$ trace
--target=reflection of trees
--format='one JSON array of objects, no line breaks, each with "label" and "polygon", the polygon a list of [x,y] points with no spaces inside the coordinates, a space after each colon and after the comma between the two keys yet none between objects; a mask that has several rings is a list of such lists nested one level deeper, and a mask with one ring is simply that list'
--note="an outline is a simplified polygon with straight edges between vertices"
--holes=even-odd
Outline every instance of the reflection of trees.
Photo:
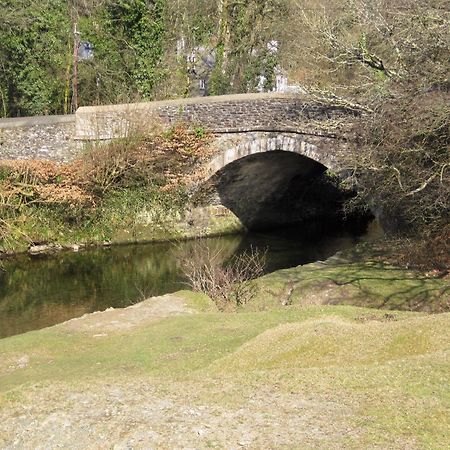
[{"label": "reflection of trees", "polygon": [[[0,272],[0,337],[50,325],[97,310],[103,310],[109,307],[124,307],[145,297],[172,292],[185,287],[184,281],[178,267],[178,261],[191,255],[197,240],[178,243],[158,243],[146,245],[124,246],[91,250],[77,253],[62,253],[53,257],[37,258],[22,256],[5,262],[5,272]],[[278,234],[265,233],[204,239],[213,253],[220,249],[225,263],[231,260],[234,254],[243,252],[251,246],[263,250],[267,249],[268,271],[289,267],[319,259],[324,259],[338,250],[352,246],[355,239],[347,234],[334,237],[324,234],[311,234],[311,230],[301,227],[291,230],[278,231]]]},{"label": "reflection of trees", "polygon": [[[5,263],[6,272],[0,272],[0,337],[6,335],[50,325],[96,310],[103,310],[109,307],[124,307],[146,296],[159,295],[182,288],[182,278],[177,265],[177,259],[184,253],[189,253],[194,241],[188,241],[176,245],[167,243],[133,246],[122,246],[105,249],[96,249],[78,253],[62,253],[53,257],[37,258],[21,256]],[[222,245],[230,249],[229,253],[232,254],[240,237],[208,239],[209,245]]]}]

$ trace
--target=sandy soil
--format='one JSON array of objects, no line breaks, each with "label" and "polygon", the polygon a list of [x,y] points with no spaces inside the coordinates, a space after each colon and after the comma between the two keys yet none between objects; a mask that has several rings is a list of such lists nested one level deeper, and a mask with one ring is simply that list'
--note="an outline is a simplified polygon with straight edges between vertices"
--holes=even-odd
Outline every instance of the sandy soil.
[{"label": "sandy soil", "polygon": [[241,400],[224,406],[196,395],[203,389],[197,386],[175,385],[170,388],[170,393],[144,380],[107,385],[85,386],[75,390],[62,386],[52,386],[29,391],[31,402],[0,413],[0,443],[2,449],[124,449],[197,449],[212,448],[235,449],[274,449],[285,448],[336,449],[347,448],[345,442],[358,433],[347,422],[351,412],[349,408],[331,401],[306,398],[298,393],[285,394],[268,387],[255,391],[247,392],[238,388],[239,392],[233,392],[233,387],[217,384],[215,391],[228,391],[228,397]]}]

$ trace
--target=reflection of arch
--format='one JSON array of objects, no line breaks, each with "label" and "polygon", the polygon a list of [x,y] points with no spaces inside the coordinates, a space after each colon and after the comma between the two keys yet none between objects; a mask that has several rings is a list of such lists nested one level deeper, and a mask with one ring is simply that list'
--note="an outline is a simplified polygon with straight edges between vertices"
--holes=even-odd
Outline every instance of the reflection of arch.
[{"label": "reflection of arch", "polygon": [[207,168],[208,174],[211,175],[217,172],[230,163],[237,160],[254,154],[275,151],[282,151],[295,153],[309,158],[329,168],[331,161],[328,154],[322,151],[319,147],[304,140],[305,136],[301,135],[291,135],[280,133],[281,134],[269,133],[271,134],[256,137],[250,132],[247,137],[242,135],[242,139],[229,142],[224,142],[225,145],[221,145],[222,148],[210,162]]}]

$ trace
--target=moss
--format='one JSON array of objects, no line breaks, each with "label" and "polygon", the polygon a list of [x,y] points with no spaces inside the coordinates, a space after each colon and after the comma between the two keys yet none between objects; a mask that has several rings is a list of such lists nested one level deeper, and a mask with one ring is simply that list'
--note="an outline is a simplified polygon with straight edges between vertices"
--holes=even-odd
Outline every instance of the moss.
[{"label": "moss", "polygon": [[260,305],[274,305],[339,304],[398,310],[416,310],[432,312],[440,312],[450,309],[450,288],[448,282],[444,279],[430,277],[422,273],[403,269],[378,262],[358,260],[354,262],[338,258],[331,258],[323,263],[319,262],[280,271],[267,275],[258,280],[259,293],[253,305],[248,306],[255,309]]},{"label": "moss", "polygon": [[205,294],[188,290],[182,290],[173,294],[176,296],[181,297],[185,299],[188,307],[196,311],[201,312],[217,312],[217,308],[214,302]]}]

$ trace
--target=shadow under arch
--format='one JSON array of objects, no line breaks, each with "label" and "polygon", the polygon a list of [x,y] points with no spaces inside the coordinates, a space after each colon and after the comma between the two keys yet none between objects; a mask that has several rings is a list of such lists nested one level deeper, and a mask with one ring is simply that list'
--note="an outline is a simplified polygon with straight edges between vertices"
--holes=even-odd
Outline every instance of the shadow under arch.
[{"label": "shadow under arch", "polygon": [[252,230],[259,230],[287,226],[303,222],[320,220],[328,223],[342,219],[342,202],[350,195],[340,190],[336,182],[326,175],[327,166],[294,151],[274,150],[256,153],[238,158],[220,168],[208,181],[216,196],[215,202],[221,204],[231,210],[241,221],[246,228]]}]

